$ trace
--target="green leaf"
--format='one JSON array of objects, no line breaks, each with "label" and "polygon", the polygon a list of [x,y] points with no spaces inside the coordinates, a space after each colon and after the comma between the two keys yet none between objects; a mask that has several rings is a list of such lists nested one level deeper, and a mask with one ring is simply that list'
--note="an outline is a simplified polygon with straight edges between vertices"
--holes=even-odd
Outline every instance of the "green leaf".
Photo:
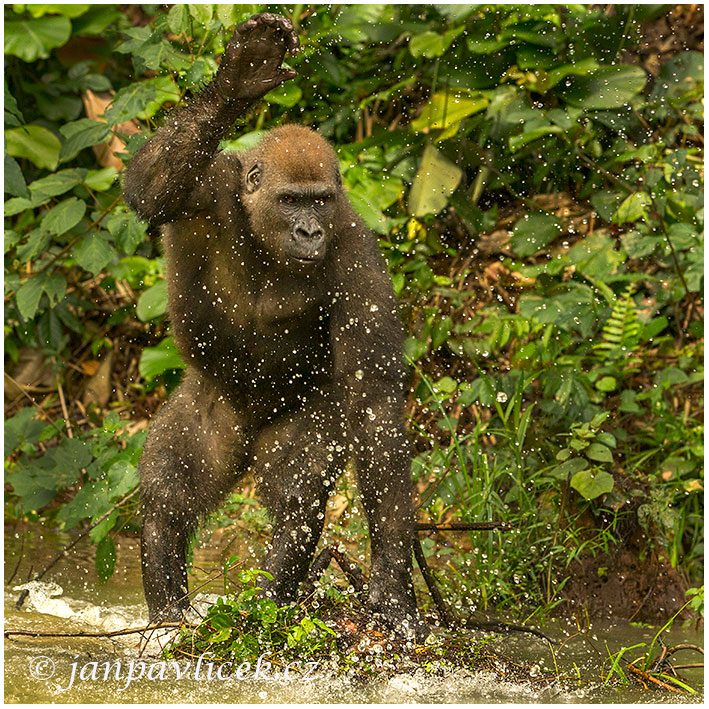
[{"label": "green leaf", "polygon": [[598,390],[604,392],[611,392],[615,390],[617,386],[616,378],[609,376],[605,376],[598,380],[595,385]]},{"label": "green leaf", "polygon": [[16,300],[19,311],[22,317],[26,320],[32,319],[36,313],[43,290],[43,286],[44,278],[40,275],[32,277],[23,283],[16,293]]},{"label": "green leaf", "polygon": [[47,274],[43,287],[49,299],[51,305],[56,305],[66,292],[66,281],[64,277],[61,273],[55,271]]},{"label": "green leaf", "polygon": [[216,16],[224,28],[232,28],[240,18],[242,13],[239,11],[243,8],[249,8],[249,5],[223,4],[216,4]]},{"label": "green leaf", "polygon": [[83,182],[88,170],[81,168],[73,168],[58,171],[40,179],[36,180],[29,185],[29,189],[33,194],[33,202],[40,202],[44,201],[48,198],[63,194]]},{"label": "green leaf", "polygon": [[544,84],[547,91],[557,85],[562,79],[569,75],[584,76],[598,69],[598,62],[592,58],[586,58],[574,64],[566,64],[558,67],[548,72]]},{"label": "green leaf", "polygon": [[156,98],[156,90],[155,85],[151,82],[146,81],[142,82],[135,82],[117,92],[105,114],[106,121],[111,125],[119,124],[137,116],[145,110],[147,105]]},{"label": "green leaf", "polygon": [[124,17],[123,13],[117,10],[115,6],[94,4],[89,6],[90,9],[72,22],[72,32],[74,36],[85,35],[98,35],[110,25]]},{"label": "green leaf", "polygon": [[97,545],[96,549],[95,566],[100,580],[103,584],[113,575],[117,559],[115,547],[112,537],[106,536]]},{"label": "green leaf", "polygon": [[648,194],[644,192],[639,192],[629,196],[625,199],[612,217],[612,221],[617,224],[629,222],[634,222],[645,218],[647,214],[647,209],[652,203]]},{"label": "green leaf", "polygon": [[462,177],[462,170],[456,165],[447,160],[433,145],[427,145],[424,150],[417,173],[409,194],[408,211],[413,216],[422,216],[428,214],[437,214],[447,205],[449,197],[457,187]]},{"label": "green leaf", "polygon": [[137,247],[145,240],[147,232],[147,225],[139,220],[135,213],[130,212],[112,214],[106,221],[106,226],[113,237],[119,249],[128,255],[133,255]]},{"label": "green leaf", "polygon": [[574,457],[554,467],[549,473],[550,476],[559,479],[566,479],[570,474],[573,475],[588,467],[588,461],[580,457]]},{"label": "green leaf", "polygon": [[17,127],[22,126],[25,122],[23,115],[19,108],[16,100],[10,91],[6,80],[4,83],[4,124],[6,128]]},{"label": "green leaf", "polygon": [[88,170],[84,183],[87,187],[95,191],[102,192],[107,191],[113,184],[118,176],[118,172],[115,167],[111,166],[96,170]]},{"label": "green leaf", "polygon": [[6,201],[4,205],[4,216],[8,217],[16,215],[26,210],[31,209],[35,206],[31,201],[22,197],[16,197]]},{"label": "green leaf", "polygon": [[164,315],[167,309],[167,282],[162,280],[144,292],[139,298],[136,309],[136,313],[139,319],[143,322],[147,322],[153,319]]},{"label": "green leaf", "polygon": [[80,119],[67,124],[60,128],[60,132],[66,138],[59,152],[59,159],[63,162],[69,161],[78,155],[81,150],[105,142],[110,134],[110,127],[104,122],[95,121],[88,119]]},{"label": "green leaf", "polygon": [[28,198],[29,194],[24,176],[18,162],[11,156],[5,153],[4,160],[4,191],[9,194],[19,197]]},{"label": "green leaf", "polygon": [[167,337],[158,346],[144,349],[139,364],[139,370],[141,375],[147,380],[151,380],[169,370],[176,369],[184,369],[185,365],[179,353],[176,348],[172,337]]},{"label": "green leaf", "polygon": [[33,444],[39,442],[41,438],[41,434],[45,427],[45,423],[36,417],[37,411],[31,405],[21,409],[14,417],[7,419],[4,423],[4,457],[8,457],[26,443]]},{"label": "green leaf", "polygon": [[570,485],[575,489],[587,500],[591,500],[612,491],[614,486],[614,480],[611,474],[604,471],[584,470],[577,473],[571,478]]},{"label": "green leaf", "polygon": [[302,91],[297,85],[292,82],[287,82],[267,93],[264,98],[268,103],[280,105],[288,108],[293,106],[298,103],[302,97]]},{"label": "green leaf", "polygon": [[426,58],[434,58],[442,56],[448,49],[455,38],[463,31],[464,27],[458,27],[450,30],[443,34],[430,31],[412,37],[409,43],[409,50],[412,56],[416,58],[422,56]]},{"label": "green leaf", "polygon": [[18,158],[27,158],[38,167],[54,170],[57,165],[61,144],[58,138],[46,128],[36,125],[27,125],[22,127],[5,130],[6,149],[7,153]]},{"label": "green leaf", "polygon": [[548,125],[541,126],[514,136],[510,136],[509,141],[510,152],[516,152],[529,143],[534,141],[541,137],[556,134],[563,134],[563,130],[560,126]]},{"label": "green leaf", "polygon": [[527,257],[535,254],[550,243],[561,233],[562,227],[557,218],[549,214],[538,212],[523,216],[514,227],[513,234],[510,244],[514,253],[521,258]]},{"label": "green leaf", "polygon": [[42,293],[46,292],[50,300],[50,304],[55,304],[64,295],[66,288],[66,281],[60,273],[36,274],[22,284],[16,293],[16,302],[21,315],[26,321],[33,318],[37,310]]},{"label": "green leaf", "polygon": [[188,6],[190,16],[194,18],[195,22],[206,27],[210,23],[212,16],[213,8],[211,4],[188,4]]},{"label": "green leaf", "polygon": [[42,217],[41,224],[42,231],[57,235],[63,234],[78,224],[84,216],[86,209],[86,202],[75,197],[71,197],[64,200],[55,206]]},{"label": "green leaf", "polygon": [[75,18],[87,12],[91,6],[90,4],[32,4],[25,5],[25,9],[35,18],[41,17],[47,14],[56,14],[71,18]]},{"label": "green leaf", "polygon": [[621,402],[618,408],[622,412],[636,414],[642,413],[642,409],[636,402],[637,393],[631,390],[625,390],[621,392]]},{"label": "green leaf", "polygon": [[436,93],[424,107],[419,117],[412,121],[410,125],[413,131],[426,133],[431,130],[448,128],[459,122],[464,118],[484,110],[488,105],[488,99],[481,96],[471,97],[469,93],[461,90],[451,90]]},{"label": "green leaf", "polygon": [[95,275],[101,272],[107,264],[111,261],[115,254],[115,250],[103,233],[94,231],[85,235],[78,244],[73,247],[73,256],[84,270],[88,271]]},{"label": "green leaf", "polygon": [[5,54],[15,55],[26,62],[32,62],[40,58],[47,58],[51,49],[61,46],[69,39],[71,32],[71,22],[65,17],[43,17],[39,19],[4,22],[4,48]]},{"label": "green leaf", "polygon": [[558,91],[560,95],[567,104],[588,110],[619,108],[627,104],[644,89],[647,78],[645,73],[640,67],[621,64],[613,66],[604,66],[585,76],[577,76],[572,79],[569,86]]},{"label": "green leaf", "polygon": [[608,447],[599,443],[593,443],[584,451],[588,458],[599,462],[612,463],[613,459],[612,453]]},{"label": "green leaf", "polygon": [[453,327],[453,323],[450,317],[445,317],[439,320],[436,320],[432,328],[431,335],[432,345],[431,345],[433,352],[446,342],[452,331]]},{"label": "green leaf", "polygon": [[187,5],[180,3],[173,5],[169,12],[167,17],[168,25],[172,33],[178,36],[189,29],[189,13]]}]

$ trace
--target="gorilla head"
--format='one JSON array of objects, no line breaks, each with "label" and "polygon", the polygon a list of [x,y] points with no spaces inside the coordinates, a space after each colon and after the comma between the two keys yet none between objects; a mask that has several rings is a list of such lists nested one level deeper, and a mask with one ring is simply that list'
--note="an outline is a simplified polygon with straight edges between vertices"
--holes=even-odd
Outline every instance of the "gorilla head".
[{"label": "gorilla head", "polygon": [[341,180],[337,157],[327,141],[310,128],[289,125],[271,131],[256,148],[240,157],[242,168],[242,190],[240,198],[247,212],[252,232],[261,250],[281,268],[308,272],[323,261],[333,234],[338,202],[341,194]]}]

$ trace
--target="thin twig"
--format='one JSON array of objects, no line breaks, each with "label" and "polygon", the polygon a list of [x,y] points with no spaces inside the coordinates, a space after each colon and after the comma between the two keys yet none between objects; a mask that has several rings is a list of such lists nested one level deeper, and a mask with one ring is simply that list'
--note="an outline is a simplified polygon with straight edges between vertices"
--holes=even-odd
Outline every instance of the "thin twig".
[{"label": "thin twig", "polygon": [[679,694],[686,694],[685,692],[657,678],[650,674],[643,671],[631,664],[627,664],[626,669],[632,673],[639,676],[644,681],[655,684],[671,692]]},{"label": "thin twig", "polygon": [[450,523],[416,523],[416,531],[482,531],[500,529],[513,529],[515,526],[505,522],[489,522],[467,523],[452,522]]},{"label": "thin twig", "polygon": [[[122,498],[110,509],[95,522],[85,529],[54,558],[50,563],[31,580],[38,581],[60,561],[61,561],[74,546],[93,529],[96,527],[119,507],[138,493],[138,487],[130,493]],[[16,603],[16,607],[19,611],[27,597],[29,592],[27,590],[23,590]]]},{"label": "thin twig", "polygon": [[417,563],[436,606],[440,619],[446,628],[452,628],[454,620],[446,607],[445,603],[439,590],[435,579],[427,562],[419,539],[414,539],[414,553]]},{"label": "thin twig", "polygon": [[146,632],[156,630],[162,628],[179,628],[185,626],[194,627],[189,623],[177,621],[171,621],[157,624],[150,624],[140,627],[110,631],[86,631],[60,632],[33,630],[13,629],[8,629],[4,630],[4,637],[17,636],[42,637],[87,637],[108,638]]}]

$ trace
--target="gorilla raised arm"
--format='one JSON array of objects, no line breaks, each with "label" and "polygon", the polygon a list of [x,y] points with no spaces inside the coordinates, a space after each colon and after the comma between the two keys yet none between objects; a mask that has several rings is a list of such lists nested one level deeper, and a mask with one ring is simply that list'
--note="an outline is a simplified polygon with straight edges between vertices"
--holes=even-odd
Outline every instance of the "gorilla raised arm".
[{"label": "gorilla raised arm", "polygon": [[264,568],[274,576],[266,589],[280,602],[292,600],[308,570],[323,526],[327,497],[348,459],[355,458],[373,548],[368,604],[394,624],[417,618],[410,568],[414,522],[409,450],[403,417],[405,371],[402,366],[402,332],[391,284],[374,238],[353,211],[343,191],[337,159],[330,145],[311,129],[289,125],[271,131],[254,150],[240,155],[216,153],[220,139],[251,103],[296,73],[280,66],[287,50],[298,51],[298,38],[290,23],[282,17],[261,13],[237,27],[213,82],[170,118],[134,158],[125,173],[125,201],[144,219],[163,228],[170,315],[177,345],[188,366],[185,379],[154,419],[140,464],[143,513],[142,554],[144,588],[151,618],[180,616],[187,605],[186,546],[200,519],[215,508],[247,469],[254,470],[261,494],[274,520],[274,533]]}]

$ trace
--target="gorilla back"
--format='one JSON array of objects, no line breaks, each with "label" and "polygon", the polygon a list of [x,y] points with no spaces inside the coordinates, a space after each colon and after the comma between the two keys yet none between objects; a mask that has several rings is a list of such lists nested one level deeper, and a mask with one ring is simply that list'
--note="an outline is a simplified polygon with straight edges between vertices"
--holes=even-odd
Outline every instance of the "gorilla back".
[{"label": "gorilla back", "polygon": [[142,555],[144,587],[151,617],[179,617],[188,605],[185,550],[201,518],[215,508],[247,469],[254,470],[262,497],[274,520],[274,533],[264,566],[274,577],[265,590],[281,603],[293,598],[307,572],[321,532],[328,493],[347,460],[355,458],[362,500],[369,520],[372,554],[368,604],[394,625],[416,619],[416,607],[411,578],[411,548],[414,522],[408,441],[403,423],[404,371],[401,360],[402,332],[391,284],[375,240],[352,209],[344,193],[335,152],[321,136],[308,128],[288,126],[275,129],[253,150],[241,155],[217,153],[220,138],[255,99],[296,74],[281,66],[286,50],[297,51],[298,38],[289,22],[282,17],[262,13],[237,26],[213,83],[176,112],[131,161],[125,176],[124,200],[145,220],[162,227],[168,280],[169,312],[177,345],[189,367],[184,380],[161,410],[151,428],[140,465],[143,514]]}]

